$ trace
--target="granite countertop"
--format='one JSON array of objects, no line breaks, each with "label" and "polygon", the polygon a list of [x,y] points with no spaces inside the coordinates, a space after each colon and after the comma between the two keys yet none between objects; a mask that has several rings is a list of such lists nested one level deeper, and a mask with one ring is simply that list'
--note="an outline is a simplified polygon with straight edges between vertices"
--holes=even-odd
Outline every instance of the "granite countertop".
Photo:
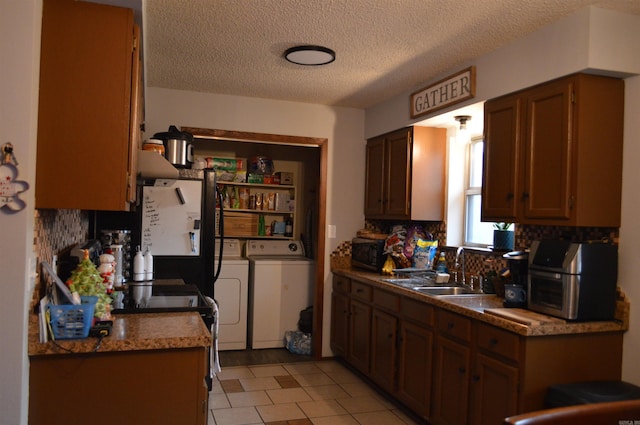
[{"label": "granite countertop", "polygon": [[[121,315],[114,315],[112,332],[109,336],[104,337],[98,348],[97,353],[170,349],[194,348],[211,346],[211,335],[200,316],[197,312],[177,312],[175,313],[152,313]],[[95,352],[99,339],[92,337],[82,339],[50,341],[46,343],[39,343],[38,315],[30,315],[28,348],[29,356],[34,356],[72,353],[76,354],[91,353]]]},{"label": "granite countertop", "polygon": [[347,268],[335,268],[332,273],[356,280],[430,304],[504,329],[525,336],[538,336],[585,333],[614,332],[627,331],[629,326],[629,302],[620,290],[616,308],[615,320],[609,321],[581,322],[573,322],[518,309],[504,309],[508,314],[511,310],[514,314],[520,312],[523,316],[527,315],[533,318],[532,323],[525,324],[520,321],[508,319],[491,313],[503,307],[503,299],[494,295],[486,294],[463,296],[444,296],[436,297],[427,295],[390,283],[380,280],[386,277],[376,273]]}]

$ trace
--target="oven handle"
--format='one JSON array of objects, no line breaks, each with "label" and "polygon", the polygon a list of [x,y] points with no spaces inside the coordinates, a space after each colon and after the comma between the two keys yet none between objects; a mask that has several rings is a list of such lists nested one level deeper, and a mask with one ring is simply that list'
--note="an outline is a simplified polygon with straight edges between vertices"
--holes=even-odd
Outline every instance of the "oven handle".
[{"label": "oven handle", "polygon": [[553,271],[548,271],[536,269],[533,269],[529,268],[529,275],[533,277],[536,277],[560,281],[563,279],[563,276],[571,276],[568,274],[564,273],[560,273]]}]

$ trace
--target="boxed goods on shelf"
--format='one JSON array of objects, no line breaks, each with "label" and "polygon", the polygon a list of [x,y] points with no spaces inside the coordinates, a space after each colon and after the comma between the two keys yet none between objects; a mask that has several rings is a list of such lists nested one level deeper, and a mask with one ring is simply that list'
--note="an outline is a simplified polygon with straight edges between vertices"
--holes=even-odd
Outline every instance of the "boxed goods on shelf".
[{"label": "boxed goods on shelf", "polygon": [[253,183],[260,184],[264,183],[264,175],[260,174],[247,173],[247,177],[246,181],[249,183]]},{"label": "boxed goods on shelf", "polygon": [[[256,236],[258,228],[258,216],[255,214],[249,214],[237,213],[225,211],[224,214],[224,234],[231,236],[240,237],[244,236],[249,237]],[[219,235],[219,214],[216,218],[216,235]]]},{"label": "boxed goods on shelf", "polygon": [[210,157],[206,157],[205,159],[207,166],[207,168],[211,169],[231,171],[240,171],[244,169],[245,160],[238,158],[224,158]]},{"label": "boxed goods on shelf", "polygon": [[279,184],[286,185],[293,185],[293,173],[291,172],[276,172],[275,174],[276,178],[279,182]]}]

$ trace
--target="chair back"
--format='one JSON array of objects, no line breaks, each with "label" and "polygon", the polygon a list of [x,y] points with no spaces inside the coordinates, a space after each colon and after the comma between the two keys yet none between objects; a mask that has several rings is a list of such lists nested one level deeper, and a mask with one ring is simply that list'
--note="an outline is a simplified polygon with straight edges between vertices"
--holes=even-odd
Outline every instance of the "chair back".
[{"label": "chair back", "polygon": [[640,400],[627,400],[621,401],[583,404],[536,411],[509,417],[504,420],[504,425],[603,425],[610,424],[615,425],[635,422],[640,421]]}]

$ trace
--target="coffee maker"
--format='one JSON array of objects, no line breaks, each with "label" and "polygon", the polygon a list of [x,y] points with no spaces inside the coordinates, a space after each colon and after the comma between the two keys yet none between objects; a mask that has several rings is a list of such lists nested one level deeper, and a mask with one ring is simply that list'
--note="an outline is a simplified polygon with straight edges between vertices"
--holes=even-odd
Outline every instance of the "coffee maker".
[{"label": "coffee maker", "polygon": [[508,281],[505,285],[505,292],[504,307],[515,308],[525,308],[527,305],[527,295],[526,291],[527,285],[528,263],[528,252],[520,251],[513,251],[502,255],[507,260],[509,272]]}]

